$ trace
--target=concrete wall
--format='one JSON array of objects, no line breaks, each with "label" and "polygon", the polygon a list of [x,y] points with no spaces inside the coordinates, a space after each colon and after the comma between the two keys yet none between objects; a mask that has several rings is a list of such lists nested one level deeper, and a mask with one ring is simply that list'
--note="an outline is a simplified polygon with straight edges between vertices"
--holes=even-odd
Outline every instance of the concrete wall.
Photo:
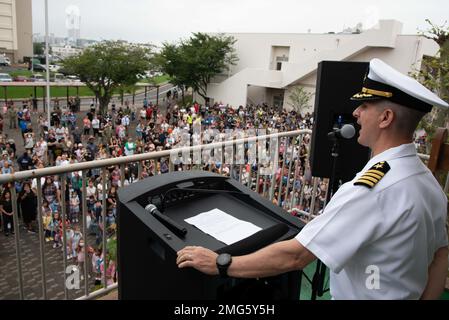
[{"label": "concrete wall", "polygon": [[[358,34],[229,34],[237,39],[235,46],[239,61],[237,65],[231,70],[231,76],[221,83],[211,85],[207,95],[217,100],[235,106],[257,102],[264,96],[267,100],[262,102],[272,103],[268,88],[288,90],[284,95],[284,107],[288,109],[290,105],[288,97],[292,86],[301,85],[313,93],[316,81],[316,69],[319,62],[325,60],[348,61],[368,61],[374,58],[380,58],[405,74],[411,71],[413,66],[419,69],[421,60],[423,55],[436,55],[439,46],[433,41],[416,35],[401,35],[402,23],[392,20],[385,20],[380,22],[378,27]],[[288,52],[289,62],[283,63],[281,71],[271,71],[277,52],[282,53]],[[267,88],[267,91],[253,89],[252,87]],[[312,109],[314,97],[310,103]]]},{"label": "concrete wall", "polygon": [[[435,42],[420,36],[414,35],[399,35],[396,41],[396,45],[394,49],[384,48],[372,48],[352,57],[349,61],[363,62],[367,62],[374,58],[378,58],[391,65],[403,74],[408,74],[421,68],[421,62],[423,55],[432,56],[436,54],[439,48]],[[284,100],[284,108],[291,109],[291,103],[288,98],[293,87],[296,85],[303,87],[309,92],[315,94],[316,80],[317,76],[315,72],[297,83],[286,88],[286,92]],[[305,109],[304,112],[309,112],[313,111],[314,101],[315,97],[313,95],[309,102],[309,108]]]},{"label": "concrete wall", "polygon": [[263,87],[255,86],[248,86],[247,91],[247,100],[249,104],[255,104],[253,105],[261,104],[267,101],[267,88]]},{"label": "concrete wall", "polygon": [[17,29],[17,49],[15,57],[15,62],[22,61],[24,56],[32,56],[33,52],[32,27],[32,0],[17,0],[16,3]]},{"label": "concrete wall", "polygon": [[0,53],[6,53],[16,64],[19,60],[23,60],[23,56],[30,56],[32,53],[32,13],[31,0],[0,0]]},{"label": "concrete wall", "polygon": [[15,0],[0,0],[0,54],[6,53],[12,59],[14,55],[14,50],[17,50],[16,22]]}]

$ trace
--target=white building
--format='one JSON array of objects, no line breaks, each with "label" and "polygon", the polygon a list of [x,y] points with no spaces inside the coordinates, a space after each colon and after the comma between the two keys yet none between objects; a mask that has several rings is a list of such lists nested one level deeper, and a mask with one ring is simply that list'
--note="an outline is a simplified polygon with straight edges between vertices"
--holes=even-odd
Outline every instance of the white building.
[{"label": "white building", "polygon": [[75,55],[82,52],[82,49],[73,47],[69,45],[53,45],[51,46],[52,54],[61,58],[64,58]]},{"label": "white building", "polygon": [[24,56],[31,56],[33,51],[32,15],[32,7],[31,0],[22,0],[18,1],[14,0],[0,0],[0,54],[5,54],[12,61],[16,63],[23,60]]},{"label": "white building", "polygon": [[[239,62],[231,68],[229,74],[216,77],[208,87],[208,96],[216,102],[228,103],[235,107],[249,103],[256,104],[265,102],[269,104],[287,108],[291,106],[289,99],[291,87],[300,86],[311,92],[315,91],[317,68],[319,62],[324,60],[341,61],[357,61],[366,62],[375,57],[383,60],[405,74],[419,68],[423,56],[434,56],[438,50],[438,45],[433,41],[417,35],[401,35],[402,26],[400,22],[392,20],[381,20],[377,27],[357,34],[271,34],[249,33],[225,34],[236,39],[235,47]],[[314,105],[311,100],[310,106]]]}]

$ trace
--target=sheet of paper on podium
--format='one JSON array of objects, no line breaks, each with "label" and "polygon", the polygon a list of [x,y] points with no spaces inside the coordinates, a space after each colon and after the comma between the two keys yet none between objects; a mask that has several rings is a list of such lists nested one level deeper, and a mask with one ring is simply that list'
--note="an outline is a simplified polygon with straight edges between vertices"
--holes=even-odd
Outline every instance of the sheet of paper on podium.
[{"label": "sheet of paper on podium", "polygon": [[235,218],[235,217],[219,209],[212,209],[212,210],[202,213],[190,218],[185,219],[186,222],[195,226],[202,231],[212,236],[218,240],[228,245],[232,244],[248,237],[261,230],[261,228],[249,222]]}]

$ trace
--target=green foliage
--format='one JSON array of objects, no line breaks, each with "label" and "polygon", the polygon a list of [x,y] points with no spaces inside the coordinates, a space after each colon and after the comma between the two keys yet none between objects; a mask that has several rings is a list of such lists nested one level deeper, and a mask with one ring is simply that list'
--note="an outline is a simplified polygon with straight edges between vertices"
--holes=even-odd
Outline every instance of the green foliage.
[{"label": "green foliage", "polygon": [[[419,33],[427,38],[435,41],[440,47],[437,57],[424,57],[421,65],[421,69],[412,75],[425,86],[437,94],[445,101],[449,101],[449,28],[444,25],[440,26],[434,25],[430,20],[426,19],[426,22],[430,24],[430,29]],[[433,108],[432,112],[428,113],[419,124],[418,128],[424,129],[428,135],[428,143],[432,139],[437,127],[446,127],[449,120],[449,110],[441,108]]]},{"label": "green foliage", "polygon": [[311,93],[306,91],[303,87],[298,86],[294,86],[296,87],[292,88],[291,92],[289,96],[290,101],[293,108],[297,113],[301,113],[302,109],[309,106],[309,104],[310,98],[314,95]]},{"label": "green foliage", "polygon": [[45,44],[46,43],[42,43],[34,42],[33,45],[33,51],[34,55],[42,55],[44,54]]},{"label": "green foliage", "polygon": [[109,238],[106,245],[107,249],[108,261],[117,261],[117,239],[115,234],[110,238]]},{"label": "green foliage", "polygon": [[151,53],[149,49],[129,44],[122,41],[103,41],[84,50],[81,54],[68,58],[63,61],[63,65],[65,72],[76,75],[85,83],[87,87],[93,91],[100,103],[100,111],[104,113],[115,89],[123,89],[138,83],[138,75],[144,74],[145,71],[149,69]]},{"label": "green foliage", "polygon": [[153,63],[159,67],[163,72],[171,77],[171,83],[180,87],[191,88],[201,96],[206,99],[207,91],[207,87],[213,77],[229,70],[231,65],[235,65],[238,60],[233,46],[236,40],[233,37],[221,35],[216,36],[203,33],[194,33],[188,40],[182,41],[178,44],[174,44],[164,43],[161,52],[154,57]]},{"label": "green foliage", "polygon": [[169,75],[164,75],[166,74],[159,76],[155,76],[148,78],[141,79],[140,78],[139,83],[148,83],[154,85],[162,84],[167,82],[171,82],[171,79]]},{"label": "green foliage", "polygon": [[23,69],[19,70],[14,70],[10,72],[9,73],[11,77],[20,76],[24,76],[31,77],[33,74],[34,73],[29,70]]}]

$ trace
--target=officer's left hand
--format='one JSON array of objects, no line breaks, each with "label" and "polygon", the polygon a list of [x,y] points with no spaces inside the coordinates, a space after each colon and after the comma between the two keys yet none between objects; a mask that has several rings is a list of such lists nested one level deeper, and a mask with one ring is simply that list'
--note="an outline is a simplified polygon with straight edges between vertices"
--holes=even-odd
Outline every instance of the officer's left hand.
[{"label": "officer's left hand", "polygon": [[192,267],[206,274],[213,275],[218,275],[218,270],[216,264],[216,259],[218,254],[210,250],[203,247],[193,246],[188,246],[178,251],[177,256],[177,260],[176,262],[179,268]]}]

